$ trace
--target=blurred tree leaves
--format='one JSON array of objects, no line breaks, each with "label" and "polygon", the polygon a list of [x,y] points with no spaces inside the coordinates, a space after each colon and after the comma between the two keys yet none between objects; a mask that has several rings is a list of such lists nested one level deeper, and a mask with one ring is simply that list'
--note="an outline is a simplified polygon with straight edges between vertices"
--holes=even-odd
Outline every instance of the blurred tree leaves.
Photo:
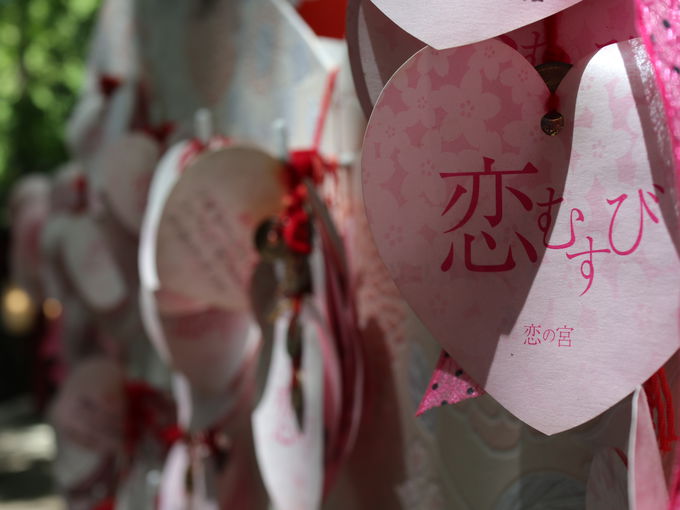
[{"label": "blurred tree leaves", "polygon": [[11,185],[18,177],[27,173],[51,171],[67,158],[64,140],[66,122],[75,102],[81,86],[89,40],[99,0],[0,0],[0,203],[5,204]]}]

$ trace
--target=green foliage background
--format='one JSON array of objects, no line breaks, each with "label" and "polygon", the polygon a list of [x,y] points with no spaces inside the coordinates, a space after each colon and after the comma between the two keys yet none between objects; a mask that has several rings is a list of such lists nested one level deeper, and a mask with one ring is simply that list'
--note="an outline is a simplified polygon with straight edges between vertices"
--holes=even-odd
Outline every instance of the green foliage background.
[{"label": "green foliage background", "polygon": [[0,0],[0,204],[4,206],[13,182],[21,175],[34,172],[50,172],[67,158],[64,138],[66,121],[74,106],[82,82],[89,40],[99,0]]}]

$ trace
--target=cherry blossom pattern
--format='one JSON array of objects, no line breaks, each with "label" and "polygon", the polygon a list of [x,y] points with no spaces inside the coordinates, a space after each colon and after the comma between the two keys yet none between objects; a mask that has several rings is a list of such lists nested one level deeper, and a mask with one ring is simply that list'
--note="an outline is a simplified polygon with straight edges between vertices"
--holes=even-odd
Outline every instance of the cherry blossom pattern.
[{"label": "cherry blossom pattern", "polygon": [[418,118],[423,125],[428,128],[434,128],[436,119],[434,104],[432,100],[432,81],[429,75],[418,75],[416,87],[404,88],[401,94],[401,98],[406,107],[417,113]]},{"label": "cherry blossom pattern", "polygon": [[475,72],[469,72],[464,75],[459,86],[448,84],[441,87],[438,92],[440,99],[438,103],[443,105],[446,115],[442,122],[440,131],[443,139],[447,141],[453,141],[462,136],[474,148],[480,147],[489,134],[486,123],[500,112],[500,101],[499,97],[491,93],[483,91],[481,75]]},{"label": "cherry blossom pattern", "polygon": [[485,76],[487,79],[492,81],[497,79],[500,72],[501,64],[511,60],[507,53],[498,53],[497,46],[489,42],[475,45],[475,52],[473,56],[470,60],[468,66],[471,71],[477,71]]},{"label": "cherry blossom pattern", "polygon": [[453,404],[485,394],[484,389],[471,379],[449,354],[442,350],[433,375],[430,381],[429,386],[415,415],[419,416],[431,409],[449,404]]}]

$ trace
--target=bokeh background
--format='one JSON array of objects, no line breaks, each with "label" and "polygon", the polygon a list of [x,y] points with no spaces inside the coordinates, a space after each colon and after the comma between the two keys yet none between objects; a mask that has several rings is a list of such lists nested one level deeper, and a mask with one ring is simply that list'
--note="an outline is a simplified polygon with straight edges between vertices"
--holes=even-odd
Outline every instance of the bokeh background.
[{"label": "bokeh background", "polygon": [[[8,229],[7,203],[12,184],[21,176],[30,173],[49,173],[66,160],[65,125],[82,85],[90,35],[100,0],[0,0],[0,282],[3,287],[3,306],[7,307],[8,265],[7,257]],[[55,449],[53,432],[44,422],[43,412],[34,400],[36,380],[40,378],[30,360],[38,324],[29,324],[24,328],[13,330],[3,323],[0,327],[0,509],[54,510],[64,508],[56,494],[49,472]]]}]

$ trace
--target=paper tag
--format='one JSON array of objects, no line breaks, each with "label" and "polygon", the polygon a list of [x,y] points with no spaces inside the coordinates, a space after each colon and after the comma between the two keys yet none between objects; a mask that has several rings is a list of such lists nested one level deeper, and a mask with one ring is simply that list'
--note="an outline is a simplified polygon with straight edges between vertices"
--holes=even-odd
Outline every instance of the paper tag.
[{"label": "paper tag", "polygon": [[416,3],[406,0],[372,0],[391,20],[411,35],[438,49],[451,48],[477,42],[494,37],[532,23],[565,9],[581,0],[552,0],[541,2],[521,0],[463,0],[456,2],[445,0],[426,0]]},{"label": "paper tag", "polygon": [[485,394],[484,390],[468,376],[460,366],[444,351],[442,351],[433,375],[430,380],[429,385],[419,406],[417,412],[418,416],[433,408],[456,403]]},{"label": "paper tag", "polygon": [[178,442],[171,448],[162,474],[158,499],[158,510],[185,510],[189,508],[193,510],[219,510],[218,501],[210,500],[206,494],[205,479],[200,475],[204,474],[201,469],[194,468],[193,476],[195,486],[192,492],[187,491],[186,482],[187,473],[191,463],[197,463],[191,459],[190,451],[185,442]]},{"label": "paper tag", "polygon": [[[551,435],[584,422],[616,403],[649,377],[678,347],[678,256],[669,232],[677,232],[670,192],[672,175],[667,138],[648,139],[644,133],[650,121],[650,104],[657,100],[643,49],[636,41],[607,46],[590,58],[576,64],[557,91],[566,128],[556,137],[548,137],[539,128],[549,93],[543,81],[523,56],[495,40],[455,50],[422,50],[398,71],[384,90],[367,128],[363,160],[365,201],[370,225],[381,256],[407,301],[451,356],[500,403],[529,425]],[[497,79],[489,80],[485,70],[493,67]],[[585,378],[580,367],[589,367]]]},{"label": "paper tag", "polygon": [[[282,118],[291,131],[303,121],[295,118],[291,104],[298,85],[310,76],[327,73],[332,64],[318,42],[317,37],[292,6],[284,0],[219,0],[197,4],[169,3],[165,0],[149,0],[137,6],[144,36],[141,52],[149,66],[149,79],[165,118],[179,122],[192,116],[201,107],[210,106],[214,114],[216,131],[243,140],[257,141],[273,152],[278,149],[276,140],[269,136],[273,120]],[[290,140],[294,147],[309,147],[314,125],[308,125],[303,138]],[[167,33],[177,34],[169,39]],[[313,109],[318,110],[319,100]]]},{"label": "paper tag", "polygon": [[158,228],[168,196],[179,178],[182,158],[190,146],[190,142],[185,141],[172,146],[163,157],[154,173],[149,190],[146,209],[140,233],[139,262],[140,280],[141,284],[151,291],[159,290],[160,285],[156,263],[156,240],[158,233]]},{"label": "paper tag", "polygon": [[319,343],[320,334],[316,330],[320,325],[309,305],[304,305],[301,319],[303,330],[303,359],[302,363],[304,408],[303,427],[300,431],[291,402],[290,384],[291,380],[291,361],[286,350],[286,339],[290,313],[284,313],[277,320],[275,326],[273,353],[267,383],[261,402],[254,411],[252,420],[256,454],[264,482],[274,507],[278,510],[316,510],[320,507],[323,482],[323,397],[324,391],[322,354]]},{"label": "paper tag", "polygon": [[628,457],[629,463],[628,495],[631,510],[652,510],[668,508],[669,498],[655,431],[651,413],[644,390],[638,388],[633,397]]},{"label": "paper tag", "polygon": [[104,147],[98,157],[98,164],[94,170],[102,184],[102,191],[108,204],[117,220],[129,231],[133,233],[139,232],[146,205],[150,182],[160,154],[160,148],[157,142],[147,135],[138,132],[125,135]]},{"label": "paper tag", "polygon": [[102,358],[92,357],[77,365],[65,380],[54,403],[51,413],[57,431],[65,437],[82,447],[99,452],[112,453],[122,448],[122,430],[126,405],[123,385],[124,381],[124,373],[114,361]]},{"label": "paper tag", "polygon": [[169,195],[159,223],[155,254],[160,287],[210,305],[225,308],[246,310],[248,306],[248,285],[258,257],[254,244],[254,234],[261,221],[276,214],[281,207],[284,193],[280,162],[262,151],[247,147],[231,147],[203,154],[185,169]]},{"label": "paper tag", "polygon": [[397,69],[410,57],[426,45],[403,30],[382,13],[370,0],[349,0],[347,19],[347,42],[356,92],[364,113],[369,116],[378,97],[384,86]]},{"label": "paper tag", "polygon": [[95,221],[87,216],[79,216],[71,219],[65,226],[61,243],[61,248],[64,264],[71,280],[85,302],[94,309],[101,312],[111,311],[122,304],[128,292],[122,275],[106,241]]},{"label": "paper tag", "polygon": [[243,365],[259,342],[259,330],[248,313],[227,311],[216,309],[209,309],[197,312],[177,314],[160,313],[158,318],[160,327],[160,338],[168,352],[172,361],[173,368],[187,377],[194,390],[204,394],[221,394],[234,381]]}]

